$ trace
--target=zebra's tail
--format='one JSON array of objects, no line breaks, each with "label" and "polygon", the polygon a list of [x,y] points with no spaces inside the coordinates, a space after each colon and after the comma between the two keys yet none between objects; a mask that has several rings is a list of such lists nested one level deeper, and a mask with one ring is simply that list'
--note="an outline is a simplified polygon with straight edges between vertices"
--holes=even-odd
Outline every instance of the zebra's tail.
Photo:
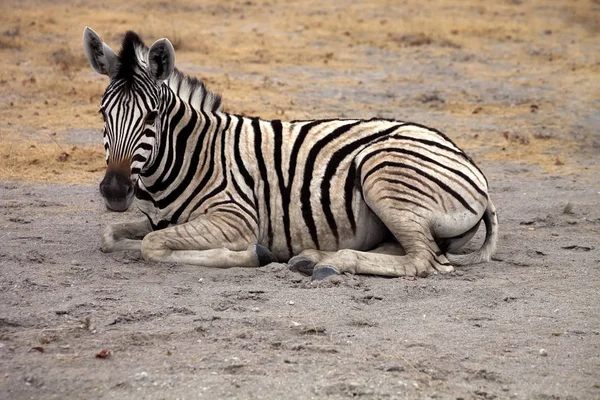
[{"label": "zebra's tail", "polygon": [[488,204],[483,216],[483,220],[486,228],[486,236],[482,247],[472,253],[459,255],[457,254],[445,254],[450,262],[455,265],[466,265],[479,263],[489,261],[496,250],[496,247],[498,235],[498,220],[495,207],[490,199],[488,199]]}]

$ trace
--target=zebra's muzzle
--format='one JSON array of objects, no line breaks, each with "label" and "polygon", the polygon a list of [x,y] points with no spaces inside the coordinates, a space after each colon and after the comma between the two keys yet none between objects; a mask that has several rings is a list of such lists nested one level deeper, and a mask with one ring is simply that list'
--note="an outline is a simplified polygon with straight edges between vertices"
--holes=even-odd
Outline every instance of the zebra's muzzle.
[{"label": "zebra's muzzle", "polygon": [[117,171],[113,171],[109,169],[106,173],[104,178],[99,186],[100,192],[105,201],[107,209],[113,211],[122,212],[127,210],[133,202],[135,191],[134,186],[129,177]]}]

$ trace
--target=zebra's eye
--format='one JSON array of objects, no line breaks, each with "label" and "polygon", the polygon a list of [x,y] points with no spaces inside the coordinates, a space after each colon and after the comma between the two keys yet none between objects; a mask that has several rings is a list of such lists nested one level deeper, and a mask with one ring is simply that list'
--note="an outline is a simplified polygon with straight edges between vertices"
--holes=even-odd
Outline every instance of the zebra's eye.
[{"label": "zebra's eye", "polygon": [[151,111],[146,118],[145,123],[147,125],[154,125],[157,116],[157,112],[155,111]]}]

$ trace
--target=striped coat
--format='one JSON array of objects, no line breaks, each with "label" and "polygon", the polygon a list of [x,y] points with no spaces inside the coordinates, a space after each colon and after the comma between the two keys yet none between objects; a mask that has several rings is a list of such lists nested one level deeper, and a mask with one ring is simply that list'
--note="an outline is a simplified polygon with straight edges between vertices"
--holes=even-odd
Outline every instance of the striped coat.
[{"label": "striped coat", "polygon": [[[148,260],[182,262],[212,266],[254,266],[277,260],[320,279],[332,274],[347,272],[400,276],[452,271],[452,265],[489,260],[496,246],[497,220],[485,177],[469,157],[441,132],[418,124],[383,119],[359,120],[268,121],[225,113],[220,108],[220,98],[207,90],[202,83],[174,69],[174,50],[165,38],[146,48],[136,34],[127,34],[118,56],[88,27],[83,36],[87,56],[96,71],[112,77],[100,107],[105,118],[105,140],[108,168],[101,189],[109,208],[129,207],[127,197],[133,186],[139,209],[148,217],[143,221],[109,227],[103,236],[103,250],[139,249]],[[447,255],[467,242],[483,220],[486,226],[486,240],[482,248],[466,256]]]}]

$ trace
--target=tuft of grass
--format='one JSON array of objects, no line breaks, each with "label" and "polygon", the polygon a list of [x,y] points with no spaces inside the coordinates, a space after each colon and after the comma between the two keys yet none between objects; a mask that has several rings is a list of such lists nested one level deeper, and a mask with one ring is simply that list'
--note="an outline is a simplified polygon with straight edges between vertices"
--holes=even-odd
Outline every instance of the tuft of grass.
[{"label": "tuft of grass", "polygon": [[573,206],[571,202],[568,202],[564,207],[562,213],[563,211],[563,214],[571,215],[574,214],[573,210]]},{"label": "tuft of grass", "polygon": [[74,52],[67,43],[62,43],[58,46],[54,46],[53,51],[48,54],[49,61],[54,65],[58,67],[58,69],[67,75],[71,80],[75,77],[75,73],[79,70],[88,68],[89,64],[82,51]]},{"label": "tuft of grass", "polygon": [[0,50],[16,50],[20,51],[22,49],[20,41],[16,38],[8,37],[10,38],[4,37],[0,37]]},{"label": "tuft of grass", "polygon": [[22,49],[21,42],[21,32],[19,27],[13,29],[8,29],[2,32],[0,39],[0,49],[5,50],[16,50],[20,51]]}]

